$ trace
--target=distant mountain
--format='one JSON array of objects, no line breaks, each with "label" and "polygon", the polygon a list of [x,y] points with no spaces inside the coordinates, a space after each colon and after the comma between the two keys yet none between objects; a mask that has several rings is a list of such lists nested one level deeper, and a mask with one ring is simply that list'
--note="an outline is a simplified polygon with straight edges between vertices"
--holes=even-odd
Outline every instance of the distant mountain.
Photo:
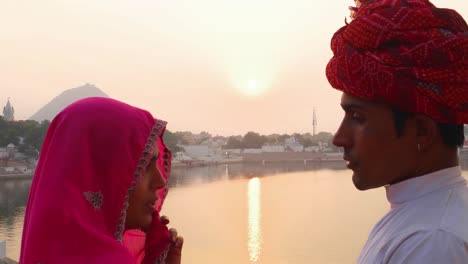
[{"label": "distant mountain", "polygon": [[83,98],[92,97],[110,97],[95,86],[91,84],[85,84],[85,85],[67,90],[62,93],[56,97],[28,119],[31,120],[35,120],[39,122],[46,120],[51,120],[62,110],[69,105]]}]

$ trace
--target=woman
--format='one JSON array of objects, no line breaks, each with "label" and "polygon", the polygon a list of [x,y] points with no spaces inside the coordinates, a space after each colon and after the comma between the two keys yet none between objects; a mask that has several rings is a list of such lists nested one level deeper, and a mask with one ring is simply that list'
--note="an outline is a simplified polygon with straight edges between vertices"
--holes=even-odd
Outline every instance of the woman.
[{"label": "woman", "polygon": [[154,119],[148,112],[111,99],[103,98],[87,98],[68,106],[51,123],[43,145],[39,161],[33,180],[25,215],[20,262],[26,264],[38,263],[49,264],[116,263],[120,264],[179,263],[183,239],[167,229],[168,220],[158,216],[168,189],[167,184],[170,171],[171,153],[162,140],[166,122]]}]

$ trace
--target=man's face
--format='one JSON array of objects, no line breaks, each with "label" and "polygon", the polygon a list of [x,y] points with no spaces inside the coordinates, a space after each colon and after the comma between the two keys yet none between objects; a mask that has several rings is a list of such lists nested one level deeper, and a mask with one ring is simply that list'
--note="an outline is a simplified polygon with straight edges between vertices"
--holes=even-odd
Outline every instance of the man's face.
[{"label": "man's face", "polygon": [[344,148],[344,159],[348,161],[348,168],[353,171],[353,182],[357,189],[362,190],[381,187],[407,177],[413,163],[412,151],[416,146],[409,136],[404,134],[398,137],[395,128],[393,114],[392,110],[385,105],[361,99],[345,93],[342,94],[341,105],[345,112],[345,115],[339,128],[334,137],[333,142],[336,146]]}]

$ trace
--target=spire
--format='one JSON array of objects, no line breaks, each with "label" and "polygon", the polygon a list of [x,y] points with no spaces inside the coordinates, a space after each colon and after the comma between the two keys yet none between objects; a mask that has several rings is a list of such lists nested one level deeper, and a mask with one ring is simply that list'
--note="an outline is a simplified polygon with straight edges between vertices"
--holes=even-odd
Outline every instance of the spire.
[{"label": "spire", "polygon": [[316,111],[314,106],[313,113],[313,133],[314,137],[316,134],[317,122]]},{"label": "spire", "polygon": [[14,108],[11,106],[10,99],[9,97],[6,105],[3,109],[3,115],[5,120],[8,121],[13,121],[14,119]]}]

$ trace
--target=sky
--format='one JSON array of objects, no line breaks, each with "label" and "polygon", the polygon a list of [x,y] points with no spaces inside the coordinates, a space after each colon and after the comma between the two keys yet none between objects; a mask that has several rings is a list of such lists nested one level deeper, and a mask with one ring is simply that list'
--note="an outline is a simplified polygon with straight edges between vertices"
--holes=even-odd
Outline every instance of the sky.
[{"label": "sky", "polygon": [[[315,1],[307,0],[125,0],[45,0],[37,1],[15,0],[0,0],[0,106],[4,106],[9,96],[15,109],[15,118],[19,120],[28,118],[44,105],[65,90],[89,83],[93,84],[113,98],[150,111],[154,116],[169,121],[168,129],[172,131],[208,132],[214,135],[242,135],[251,130],[263,134],[312,132],[312,118],[315,107],[318,120],[317,131],[335,132],[343,115],[339,103],[341,94],[330,87],[325,75],[325,67],[332,54],[329,45],[333,33],[344,24],[344,19],[349,15],[348,6],[355,4],[352,0]],[[468,18],[468,2],[464,0],[433,0],[434,5],[456,9],[463,17]]]}]

